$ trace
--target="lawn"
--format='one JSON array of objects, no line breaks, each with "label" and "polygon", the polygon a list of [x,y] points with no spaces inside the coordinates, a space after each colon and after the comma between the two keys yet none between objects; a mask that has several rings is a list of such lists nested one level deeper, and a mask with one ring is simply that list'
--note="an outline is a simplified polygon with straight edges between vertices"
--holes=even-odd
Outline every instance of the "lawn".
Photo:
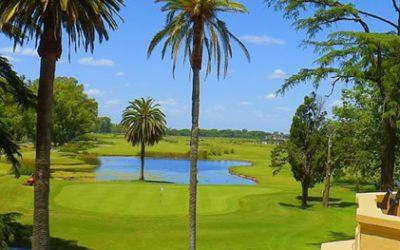
[{"label": "lawn", "polygon": [[[200,185],[198,195],[198,249],[234,250],[277,249],[319,249],[321,242],[353,238],[355,226],[355,213],[354,192],[344,187],[336,186],[332,187],[332,197],[331,208],[323,209],[320,201],[321,191],[320,184],[311,190],[310,208],[305,209],[299,208],[300,202],[296,197],[300,194],[300,185],[293,181],[289,169],[274,177],[268,166],[271,146],[257,144],[247,140],[239,140],[212,138],[201,140],[200,150],[211,152],[207,157],[211,159],[223,159],[242,160],[251,162],[253,166],[232,168],[234,172],[256,178],[258,185]],[[51,230],[54,249],[186,249],[187,233],[187,210],[188,185],[129,181],[102,182],[93,180],[91,173],[76,173],[68,176],[73,180],[58,178],[52,181],[50,202],[51,218]],[[0,165],[0,213],[19,212],[23,214],[21,221],[28,230],[32,220],[32,188],[21,185],[25,178],[18,179],[5,175],[5,164]],[[120,136],[96,135],[103,143],[87,151],[101,155],[137,155],[139,148],[133,148]],[[159,145],[148,150],[155,155],[183,153],[188,151],[188,138],[169,137]],[[84,162],[76,162],[77,158],[73,155],[66,156],[59,152],[53,154],[57,166],[85,166]],[[32,152],[26,151],[24,155],[28,156]],[[20,241],[22,247],[27,242]],[[61,160],[66,157],[66,161]]]}]

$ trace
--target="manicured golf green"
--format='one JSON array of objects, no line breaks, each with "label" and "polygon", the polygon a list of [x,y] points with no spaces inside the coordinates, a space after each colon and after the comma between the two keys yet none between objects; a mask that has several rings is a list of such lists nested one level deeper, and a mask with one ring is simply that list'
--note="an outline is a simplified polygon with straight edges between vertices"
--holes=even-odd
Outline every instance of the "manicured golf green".
[{"label": "manicured golf green", "polygon": [[[310,191],[311,198],[310,207],[306,209],[299,208],[300,201],[295,198],[300,194],[300,185],[293,180],[288,169],[278,176],[272,176],[269,166],[269,153],[271,146],[227,139],[203,139],[200,149],[204,150],[219,147],[223,150],[234,148],[233,153],[209,156],[213,159],[228,159],[250,161],[253,166],[234,168],[234,172],[257,178],[259,184],[251,186],[245,185],[200,185],[198,193],[198,249],[264,250],[269,249],[319,249],[322,242],[353,238],[355,226],[355,212],[354,193],[345,187],[336,186],[332,187],[332,197],[331,208],[323,209],[320,203],[321,187],[317,187]],[[77,173],[72,175],[68,174],[68,181],[58,178],[52,181],[50,202],[51,218],[51,230],[55,249],[186,249],[187,233],[187,208],[188,186],[163,183],[128,181],[101,182],[93,180],[86,173]],[[32,224],[32,187],[23,186],[24,178],[18,179],[5,175],[5,165],[0,163],[0,200],[0,213],[11,212],[19,212],[23,214],[21,222],[27,225]],[[102,155],[136,155],[138,148],[132,149],[122,138],[106,135],[101,138],[111,143],[89,150]],[[149,151],[154,152],[187,152],[188,138],[171,137]],[[58,160],[65,156],[53,155],[58,158],[57,164],[64,165]],[[68,164],[76,159],[71,155]]]}]

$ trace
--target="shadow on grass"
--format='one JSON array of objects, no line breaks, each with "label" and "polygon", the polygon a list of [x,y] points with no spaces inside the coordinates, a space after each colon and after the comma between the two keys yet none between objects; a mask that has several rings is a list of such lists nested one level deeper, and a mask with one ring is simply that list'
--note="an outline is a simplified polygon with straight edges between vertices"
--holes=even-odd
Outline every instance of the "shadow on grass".
[{"label": "shadow on grass", "polygon": [[175,183],[170,181],[166,181],[152,180],[145,180],[143,181],[149,183],[153,183],[168,184],[172,184]]},{"label": "shadow on grass", "polygon": [[[317,203],[322,204],[322,197],[316,197],[312,196],[308,198],[308,205],[305,207],[301,206],[300,202],[298,203],[300,204],[294,204],[281,202],[277,203],[281,206],[290,208],[307,209],[312,207]],[[340,208],[357,207],[357,204],[354,202],[347,202],[340,200],[342,199],[334,198],[329,198],[329,207],[332,208]],[[297,196],[296,198],[297,200],[301,201],[301,196]]]},{"label": "shadow on grass", "polygon": [[330,242],[341,241],[350,240],[354,239],[354,236],[352,235],[347,234],[343,232],[341,232],[329,231],[329,235],[328,239],[323,241],[324,242],[312,243],[308,243],[308,245],[316,246],[320,246],[323,243]]},{"label": "shadow on grass", "polygon": [[[322,203],[322,197],[313,196],[309,196],[307,200],[309,202],[318,202]],[[341,200],[342,199],[334,198],[329,198],[329,202],[337,202]],[[301,196],[297,196],[296,199],[301,201],[302,199],[302,197]]]},{"label": "shadow on grass", "polygon": [[304,207],[299,204],[297,205],[288,203],[280,202],[278,204],[283,207],[292,208],[302,209],[306,209],[310,208],[314,206],[313,204],[309,204],[305,207]]},{"label": "shadow on grass", "polygon": [[329,203],[329,207],[334,208],[345,208],[352,207],[356,208],[357,207],[357,203],[353,202],[340,202],[336,203]]},{"label": "shadow on grass", "polygon": [[[31,249],[31,242],[32,226],[28,225],[23,225],[19,223],[14,223],[15,235],[14,242],[9,245],[14,248]],[[77,241],[70,240],[66,240],[58,238],[51,237],[51,249],[54,250],[89,250],[91,249],[81,246],[78,245]]]}]

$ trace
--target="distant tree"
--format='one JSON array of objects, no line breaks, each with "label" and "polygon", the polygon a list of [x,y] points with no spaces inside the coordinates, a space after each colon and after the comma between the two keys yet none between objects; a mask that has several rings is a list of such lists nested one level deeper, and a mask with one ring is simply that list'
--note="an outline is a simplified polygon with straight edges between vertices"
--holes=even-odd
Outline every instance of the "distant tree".
[{"label": "distant tree", "polygon": [[95,128],[94,132],[103,133],[111,133],[112,131],[112,123],[110,118],[108,117],[98,117],[96,120]]},{"label": "distant tree", "polygon": [[[97,102],[93,99],[89,98],[84,92],[83,85],[78,84],[77,80],[73,78],[61,77],[57,77],[54,82],[53,132],[51,140],[55,146],[62,145],[85,133],[89,132],[91,127],[95,125],[97,114]],[[9,126],[11,135],[19,141],[25,138],[34,141],[36,133],[35,121],[36,119],[36,113],[34,109],[24,110],[24,108],[14,102],[13,99],[8,96],[0,101],[0,114],[3,115],[5,124]],[[30,82],[28,86],[32,92],[37,92],[38,88],[38,80]]]},{"label": "distant tree", "polygon": [[306,208],[308,197],[308,189],[317,183],[322,181],[325,173],[326,149],[326,143],[324,143],[324,135],[321,130],[325,117],[325,113],[321,109],[315,98],[315,93],[310,96],[305,96],[303,104],[299,106],[293,118],[289,138],[287,142],[277,147],[271,154],[272,159],[271,166],[274,170],[274,174],[277,174],[287,161],[290,165],[294,178],[301,183],[302,191],[302,206]]},{"label": "distant tree", "polygon": [[98,107],[96,100],[88,97],[84,92],[84,86],[78,83],[77,79],[64,77],[57,77],[54,81],[54,103],[53,116],[54,118],[52,139],[54,146],[62,145],[83,134],[87,133],[95,122],[97,117]]},{"label": "distant tree", "polygon": [[112,123],[111,126],[111,132],[114,134],[118,134],[123,133],[123,130],[121,125],[120,124],[116,124]]},{"label": "distant tree", "polygon": [[[241,130],[236,130],[226,129],[222,130],[214,129],[202,129],[200,130],[199,131],[199,136],[204,137],[213,137],[234,138],[240,138],[255,139],[259,140],[263,139],[268,135],[270,135],[270,133],[262,131],[249,131],[245,129]],[[188,129],[176,129],[168,128],[166,134],[169,136],[190,136],[191,134],[190,130]]]},{"label": "distant tree", "polygon": [[155,0],[156,3],[160,2],[164,4],[161,10],[167,13],[166,24],[164,28],[153,37],[148,49],[148,55],[150,55],[154,49],[161,41],[165,39],[164,45],[162,51],[162,58],[164,58],[167,48],[171,47],[171,57],[173,61],[173,74],[180,50],[183,44],[184,58],[189,58],[193,76],[192,103],[192,123],[190,149],[190,167],[189,202],[189,249],[192,250],[196,249],[196,211],[197,177],[198,141],[199,136],[200,74],[203,58],[203,48],[206,52],[207,60],[206,71],[206,75],[211,72],[211,66],[213,59],[217,62],[217,74],[219,77],[221,61],[224,60],[224,75],[226,76],[228,69],[228,60],[232,55],[231,39],[236,42],[243,51],[248,59],[250,57],[247,50],[240,40],[231,33],[224,22],[218,18],[218,13],[230,12],[239,13],[247,13],[245,6],[237,2],[227,0],[223,1],[217,0],[199,0],[195,1],[179,0]]},{"label": "distant tree", "polygon": [[145,99],[141,98],[133,100],[127,108],[123,111],[121,124],[125,132],[125,137],[133,146],[140,145],[141,147],[140,155],[141,159],[141,168],[139,180],[144,180],[144,169],[145,147],[153,145],[159,142],[165,134],[166,126],[165,114],[159,109],[160,105],[154,103],[154,100],[149,98]]},{"label": "distant tree", "polygon": [[[96,100],[88,97],[84,92],[84,86],[78,82],[75,78],[65,77],[58,77],[54,79],[54,91],[53,126],[51,140],[54,146],[59,146],[71,141],[75,138],[90,131],[90,129],[96,122],[98,106]],[[31,85],[31,89],[35,92],[38,90],[39,80],[35,80]],[[33,123],[29,121],[25,121],[25,126],[34,126],[29,130],[34,130],[35,128]],[[27,116],[35,116],[35,114]]]}]

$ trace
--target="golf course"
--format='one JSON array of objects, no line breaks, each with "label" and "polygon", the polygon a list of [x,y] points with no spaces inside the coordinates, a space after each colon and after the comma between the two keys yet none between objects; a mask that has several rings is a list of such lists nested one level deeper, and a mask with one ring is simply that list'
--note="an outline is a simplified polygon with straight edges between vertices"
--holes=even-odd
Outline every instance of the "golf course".
[{"label": "golf course", "polygon": [[[270,153],[274,146],[260,144],[253,140],[220,138],[200,138],[199,151],[203,158],[209,160],[229,160],[249,162],[250,166],[232,167],[229,172],[256,180],[254,185],[214,185],[198,184],[198,248],[220,250],[319,249],[322,242],[350,239],[354,237],[355,219],[355,191],[343,184],[332,183],[330,208],[324,209],[321,203],[322,184],[310,190],[309,207],[302,208],[298,197],[301,193],[301,185],[295,182],[288,165],[279,175],[273,176],[270,166]],[[187,243],[188,185],[148,180],[142,182],[136,180],[122,181],[104,181],[96,180],[95,165],[84,162],[84,155],[99,156],[138,156],[140,149],[129,144],[122,135],[100,134],[88,134],[91,146],[83,150],[64,152],[67,147],[52,149],[52,177],[50,187],[50,224],[52,249],[186,249]],[[8,173],[9,167],[4,161],[0,166],[0,214],[11,213],[21,213],[18,221],[20,230],[26,230],[28,236],[32,227],[33,205],[33,187],[23,185],[28,176],[22,176],[18,179]],[[147,148],[147,156],[154,158],[185,158],[189,149],[189,137],[167,137],[156,146]],[[33,160],[34,154],[32,145],[22,146],[23,162]],[[30,248],[29,236],[25,238],[20,233],[14,247]]]}]

